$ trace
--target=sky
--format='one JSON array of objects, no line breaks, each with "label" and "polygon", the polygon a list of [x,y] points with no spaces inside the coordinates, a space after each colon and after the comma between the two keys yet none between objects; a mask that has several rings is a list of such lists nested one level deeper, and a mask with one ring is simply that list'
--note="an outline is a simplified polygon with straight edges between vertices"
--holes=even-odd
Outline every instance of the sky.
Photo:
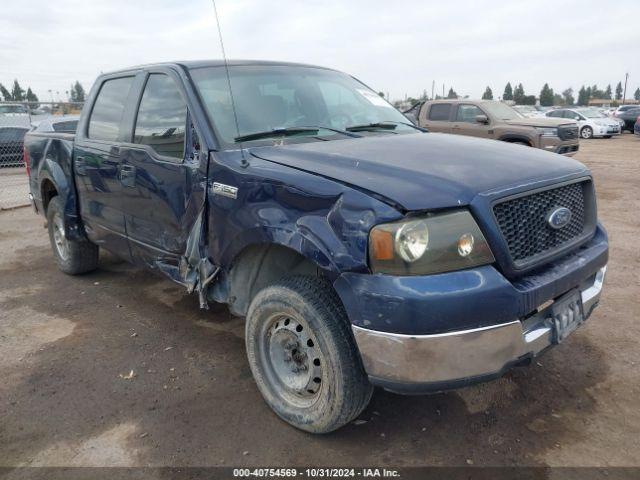
[{"label": "sky", "polygon": [[[538,95],[545,81],[558,93],[570,86],[577,92],[582,84],[614,87],[629,72],[627,98],[640,86],[640,0],[618,0],[614,3],[590,0],[481,1],[327,0],[269,1],[251,0],[216,0],[227,57],[233,59],[261,59],[303,62],[335,68],[350,73],[378,91],[388,93],[393,100],[430,93],[434,81],[436,94],[453,87],[458,94],[478,99],[489,85],[498,98],[507,82],[523,83],[526,93]],[[42,101],[65,99],[71,83],[79,80],[87,91],[99,73],[139,64],[162,61],[222,58],[211,0],[4,0],[0,15],[0,82],[9,88],[16,77],[25,90],[29,85]]]}]

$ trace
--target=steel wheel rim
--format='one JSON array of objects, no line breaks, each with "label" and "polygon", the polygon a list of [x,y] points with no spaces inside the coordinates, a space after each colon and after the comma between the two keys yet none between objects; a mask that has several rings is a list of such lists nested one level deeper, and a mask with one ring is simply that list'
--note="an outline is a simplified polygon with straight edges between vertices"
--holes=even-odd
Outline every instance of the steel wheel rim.
[{"label": "steel wheel rim", "polygon": [[325,362],[317,341],[307,322],[300,318],[288,314],[278,313],[271,316],[265,324],[262,334],[261,356],[266,375],[272,385],[278,386],[278,393],[287,401],[299,407],[308,407],[317,401],[323,388],[325,381],[323,369]]},{"label": "steel wheel rim", "polygon": [[54,242],[58,255],[65,261],[68,257],[68,245],[64,229],[64,225],[61,216],[58,214],[56,214],[53,219],[53,236]]}]

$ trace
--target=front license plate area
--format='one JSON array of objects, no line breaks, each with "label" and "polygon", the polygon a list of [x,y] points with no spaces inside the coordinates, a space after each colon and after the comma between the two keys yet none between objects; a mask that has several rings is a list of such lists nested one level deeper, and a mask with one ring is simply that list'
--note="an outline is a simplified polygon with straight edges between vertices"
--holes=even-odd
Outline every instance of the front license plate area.
[{"label": "front license plate area", "polygon": [[561,297],[552,304],[550,308],[551,312],[551,319],[553,334],[553,343],[559,344],[565,339],[576,329],[581,325],[584,320],[583,309],[581,295],[579,290],[574,290]]}]

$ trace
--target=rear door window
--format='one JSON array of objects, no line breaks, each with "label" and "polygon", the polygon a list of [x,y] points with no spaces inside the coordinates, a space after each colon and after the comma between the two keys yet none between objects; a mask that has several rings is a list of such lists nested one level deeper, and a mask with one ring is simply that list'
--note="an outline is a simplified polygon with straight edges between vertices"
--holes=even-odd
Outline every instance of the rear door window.
[{"label": "rear door window", "polygon": [[148,78],[137,115],[134,136],[134,143],[150,146],[158,155],[180,159],[184,158],[184,145],[187,111],[187,107],[175,82],[168,76],[164,74],[151,74]]},{"label": "rear door window", "polygon": [[88,135],[90,139],[106,141],[117,141],[126,102],[134,77],[124,77],[106,81],[102,86],[94,105],[89,122]]},{"label": "rear door window", "polygon": [[429,120],[438,121],[448,121],[450,116],[451,104],[447,103],[440,104],[432,104],[429,110],[428,116]]}]

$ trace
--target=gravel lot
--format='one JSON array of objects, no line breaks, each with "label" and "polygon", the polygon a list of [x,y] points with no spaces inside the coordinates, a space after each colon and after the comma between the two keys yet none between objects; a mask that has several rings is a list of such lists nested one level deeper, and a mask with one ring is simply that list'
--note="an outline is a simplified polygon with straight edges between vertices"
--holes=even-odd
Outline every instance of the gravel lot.
[{"label": "gravel lot", "polygon": [[53,466],[322,465],[501,465],[640,466],[640,269],[638,238],[640,231],[640,138],[627,134],[619,138],[583,141],[577,158],[593,168],[601,218],[610,232],[611,258],[602,303],[585,327],[530,367],[513,371],[498,381],[462,390],[423,397],[402,397],[378,390],[358,423],[326,436],[310,436],[282,423],[261,400],[244,357],[243,320],[232,317],[224,306],[214,306],[209,312],[199,311],[197,299],[168,281],[103,254],[99,271],[80,277],[67,277],[55,268],[42,218],[34,215],[29,208],[0,212],[0,417],[0,466]]}]

